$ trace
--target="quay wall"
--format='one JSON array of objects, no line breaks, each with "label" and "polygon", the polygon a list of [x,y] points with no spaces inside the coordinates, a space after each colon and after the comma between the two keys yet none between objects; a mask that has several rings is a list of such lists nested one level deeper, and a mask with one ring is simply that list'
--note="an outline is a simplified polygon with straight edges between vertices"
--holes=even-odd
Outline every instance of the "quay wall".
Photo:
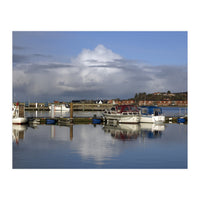
[{"label": "quay wall", "polygon": [[[74,117],[71,121],[71,118],[61,118],[57,117],[55,118],[51,118],[37,117],[39,118],[35,118],[33,119],[37,119],[39,120],[39,124],[47,124],[47,120],[50,119],[51,119],[55,120],[55,124],[61,125],[62,126],[76,124],[91,124],[93,123],[92,119],[94,118],[90,117]],[[165,123],[179,123],[178,120],[180,118],[176,117],[166,117]],[[186,117],[184,117],[185,121],[184,124],[187,124],[188,120],[188,118]],[[97,118],[95,119],[100,119],[102,124],[103,122],[104,121],[102,117]]]},{"label": "quay wall", "polygon": [[[77,103],[73,103],[73,110],[76,111],[102,111],[106,109],[109,109],[114,105],[110,103],[104,104],[99,104]],[[20,103],[18,104],[24,106],[25,110],[28,111],[49,111],[49,107],[47,107],[52,104],[45,105],[44,103],[37,103],[37,105],[36,107],[36,103],[32,103],[27,106],[26,107],[25,103]],[[178,101],[175,105],[168,104],[167,102],[157,102],[157,104],[156,105],[161,107],[187,107],[187,103],[186,102],[182,102]],[[138,106],[147,105],[145,106],[155,105],[154,103],[155,102],[140,101]]]},{"label": "quay wall", "polygon": [[[109,109],[113,106],[110,104],[73,104],[73,110],[76,111],[102,111],[106,109]],[[38,110],[43,111],[48,111],[50,110],[49,107],[42,106],[38,107],[32,106],[26,106],[25,109],[27,111],[36,111],[36,110],[40,111]]]},{"label": "quay wall", "polygon": [[106,109],[109,109],[113,106],[110,104],[75,104],[77,103],[73,104],[73,110],[76,111],[102,111]]}]

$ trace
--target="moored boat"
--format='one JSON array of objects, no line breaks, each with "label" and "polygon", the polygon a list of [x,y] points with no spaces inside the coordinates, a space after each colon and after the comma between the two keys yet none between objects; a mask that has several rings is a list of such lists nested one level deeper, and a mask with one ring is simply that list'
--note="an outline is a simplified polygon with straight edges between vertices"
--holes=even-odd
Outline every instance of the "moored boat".
[{"label": "moored boat", "polygon": [[177,120],[178,123],[185,123],[185,121],[186,121],[184,117],[179,117]]},{"label": "moored boat", "polygon": [[54,111],[60,111],[69,112],[70,110],[70,108],[68,104],[62,104],[64,103],[60,104],[51,104],[51,106],[49,106],[49,108],[51,111],[53,107]]},{"label": "moored boat", "polygon": [[162,113],[162,108],[155,106],[141,106],[140,109],[140,122],[143,123],[164,123],[165,121],[165,117]]},{"label": "moored boat", "polygon": [[34,125],[40,124],[40,119],[34,118],[36,119],[32,118],[30,119],[29,120],[29,124]]},{"label": "moored boat", "polygon": [[17,117],[15,118],[13,118],[12,121],[13,124],[26,124],[27,122],[27,118]]},{"label": "moored boat", "polygon": [[105,110],[103,113],[104,118],[108,121],[109,120],[115,120],[119,123],[139,123],[140,119],[139,115],[139,111],[137,107],[133,105],[116,105],[109,110]]},{"label": "moored boat", "polygon": [[102,121],[102,119],[98,118],[93,118],[92,121],[93,124],[100,124]]},{"label": "moored boat", "polygon": [[46,124],[55,124],[56,122],[56,120],[54,119],[46,119]]},{"label": "moored boat", "polygon": [[15,106],[13,103],[12,110],[12,123],[15,124],[25,124],[29,121],[28,120],[24,115],[24,108],[23,106],[19,106],[18,102]]}]

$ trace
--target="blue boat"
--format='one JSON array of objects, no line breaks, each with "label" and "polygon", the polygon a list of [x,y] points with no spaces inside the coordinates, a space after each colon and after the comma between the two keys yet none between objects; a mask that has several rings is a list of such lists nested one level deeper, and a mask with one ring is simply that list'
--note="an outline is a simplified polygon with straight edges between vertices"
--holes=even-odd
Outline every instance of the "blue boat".
[{"label": "blue boat", "polygon": [[55,120],[53,119],[46,119],[46,124],[55,124]]},{"label": "blue boat", "polygon": [[179,118],[178,118],[177,122],[180,123],[185,123],[185,118],[181,117]]},{"label": "blue boat", "polygon": [[165,117],[162,113],[162,109],[161,107],[153,106],[141,106],[140,109],[140,123],[164,123],[165,121]]},{"label": "blue boat", "polygon": [[92,121],[93,124],[99,124],[103,121],[101,119],[93,118]]}]

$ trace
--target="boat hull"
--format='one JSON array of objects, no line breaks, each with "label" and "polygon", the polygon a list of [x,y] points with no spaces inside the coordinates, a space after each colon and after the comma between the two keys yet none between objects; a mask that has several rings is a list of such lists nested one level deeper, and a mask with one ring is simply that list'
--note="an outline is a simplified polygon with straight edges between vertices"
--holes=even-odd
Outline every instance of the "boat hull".
[{"label": "boat hull", "polygon": [[186,119],[185,121],[185,118],[180,118],[182,117],[178,118],[177,122],[180,123],[185,123]]},{"label": "boat hull", "polygon": [[165,116],[157,116],[147,115],[143,115],[145,116],[140,116],[140,123],[164,123],[165,121]]},{"label": "boat hull", "polygon": [[137,115],[129,115],[113,114],[104,114],[105,119],[108,120],[117,120],[119,124],[120,123],[124,123],[131,124],[139,123],[140,121],[140,117]]},{"label": "boat hull", "polygon": [[13,118],[12,121],[13,124],[25,124],[29,121],[28,120],[27,118],[17,117],[18,118]]},{"label": "boat hull", "polygon": [[46,122],[46,124],[55,124],[56,121],[53,119],[47,119]]},{"label": "boat hull", "polygon": [[[66,107],[62,106],[64,107],[59,106],[55,106],[54,109],[54,111],[58,111],[69,112],[70,110],[71,109]],[[50,111],[51,110],[51,106],[49,106]]]},{"label": "boat hull", "polygon": [[103,121],[100,119],[94,119],[96,118],[92,119],[92,123],[95,124],[99,124]]}]

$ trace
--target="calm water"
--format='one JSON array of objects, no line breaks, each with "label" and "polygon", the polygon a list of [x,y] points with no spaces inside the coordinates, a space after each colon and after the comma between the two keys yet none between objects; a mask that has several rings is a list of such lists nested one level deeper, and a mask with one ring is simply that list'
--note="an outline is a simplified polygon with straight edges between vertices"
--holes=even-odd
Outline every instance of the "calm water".
[{"label": "calm water", "polygon": [[187,168],[187,125],[174,124],[156,125],[143,123],[138,125],[122,125],[118,126],[106,125],[74,125],[70,127],[53,125],[39,125],[36,127],[32,127],[13,125],[13,168],[78,168],[82,169],[89,168],[122,168],[120,169],[129,168]]}]

